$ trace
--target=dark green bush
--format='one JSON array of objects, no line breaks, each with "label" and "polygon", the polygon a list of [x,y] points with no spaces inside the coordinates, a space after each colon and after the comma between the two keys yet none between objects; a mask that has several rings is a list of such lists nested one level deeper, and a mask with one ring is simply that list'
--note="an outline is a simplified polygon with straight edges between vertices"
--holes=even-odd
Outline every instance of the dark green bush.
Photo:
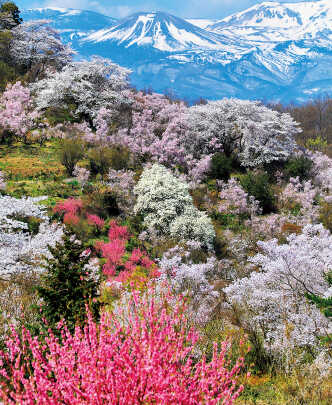
[{"label": "dark green bush", "polygon": [[246,192],[260,202],[260,206],[263,210],[263,214],[272,213],[275,209],[275,198],[271,186],[269,176],[266,172],[260,173],[248,172],[247,174],[240,177],[240,183]]},{"label": "dark green bush", "polygon": [[75,111],[77,107],[74,105],[69,105],[63,108],[59,107],[50,107],[45,110],[44,115],[47,119],[49,122],[51,126],[56,126],[56,125],[70,122],[71,123],[79,122],[79,118],[77,118],[74,114]]},{"label": "dark green bush", "polygon": [[296,178],[294,177],[299,177],[300,181],[307,180],[310,178],[310,174],[313,164],[312,160],[304,156],[299,156],[301,157],[295,157],[288,160],[285,165],[284,169],[284,173],[287,179],[287,180],[291,177]]},{"label": "dark green bush", "polygon": [[99,174],[103,175],[107,173],[111,167],[116,170],[120,170],[128,168],[128,166],[130,159],[130,154],[127,148],[119,146],[112,147],[100,146],[90,150],[88,156],[89,160],[90,170],[92,174]]},{"label": "dark green bush", "polygon": [[[8,83],[15,81],[17,77],[17,75],[14,68],[9,66],[5,62],[0,60],[0,91],[4,91]],[[1,52],[1,48],[0,46],[0,50]]]},{"label": "dark green bush", "polygon": [[117,197],[115,193],[107,187],[99,183],[93,186],[91,185],[86,188],[86,193],[84,197],[84,205],[88,212],[95,214],[103,218],[106,218],[112,216],[117,216],[121,213],[118,207],[116,196]]},{"label": "dark green bush", "polygon": [[75,166],[79,160],[81,160],[84,155],[84,144],[80,138],[76,137],[74,138],[63,139],[61,142],[60,155],[60,161],[65,167],[67,171],[68,175],[72,175]]},{"label": "dark green bush", "polygon": [[211,169],[209,175],[210,178],[221,180],[228,181],[232,172],[239,169],[239,164],[234,157],[229,157],[222,153],[217,153],[212,157],[211,164]]}]

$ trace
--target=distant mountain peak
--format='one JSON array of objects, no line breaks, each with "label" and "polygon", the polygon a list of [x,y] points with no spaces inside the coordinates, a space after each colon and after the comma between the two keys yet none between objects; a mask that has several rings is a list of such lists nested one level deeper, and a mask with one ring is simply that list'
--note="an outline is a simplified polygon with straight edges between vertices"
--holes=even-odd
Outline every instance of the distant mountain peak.
[{"label": "distant mountain peak", "polygon": [[187,21],[173,15],[163,12],[157,12],[151,13],[143,12],[133,14],[121,20],[113,27],[93,33],[84,40],[88,42],[103,42],[108,41],[120,44],[128,48],[134,46],[149,46],[160,51],[168,52],[172,52],[198,48],[203,49],[219,49],[223,48],[222,37],[216,34],[207,31]]},{"label": "distant mountain peak", "polygon": [[281,101],[304,101],[323,93],[332,93],[332,0],[320,0],[294,3],[263,2],[221,20],[189,19],[185,20],[164,12],[140,12],[119,20],[90,11],[60,8],[56,7],[23,11],[22,16],[24,20],[45,19],[52,21],[52,26],[59,30],[62,38],[66,42],[70,42],[81,58],[96,55],[106,57],[132,70],[132,83],[139,88],[151,87],[156,91],[170,90],[179,96],[191,100],[201,97],[212,98],[232,97]]}]

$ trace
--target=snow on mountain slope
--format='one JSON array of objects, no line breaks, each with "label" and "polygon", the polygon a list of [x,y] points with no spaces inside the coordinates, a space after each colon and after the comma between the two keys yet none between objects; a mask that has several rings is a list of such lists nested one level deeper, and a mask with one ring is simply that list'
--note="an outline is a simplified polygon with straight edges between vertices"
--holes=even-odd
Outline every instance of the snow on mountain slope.
[{"label": "snow on mountain slope", "polygon": [[224,49],[227,45],[232,46],[236,46],[236,41],[227,38],[221,35],[206,31],[182,19],[166,13],[159,12],[155,13],[137,13],[122,20],[116,25],[108,29],[101,30],[93,33],[82,41],[96,43],[108,41],[114,42],[120,46],[128,48],[132,46],[147,46],[163,52],[175,52],[193,49],[209,49],[213,50]]},{"label": "snow on mountain slope", "polygon": [[110,17],[91,11],[50,7],[45,8],[27,9],[21,12],[21,15],[24,21],[37,20],[50,20],[50,24],[59,31],[62,37],[65,41],[72,40],[76,37],[85,36],[92,32],[114,25],[118,21],[114,18]]},{"label": "snow on mountain slope", "polygon": [[52,19],[55,27],[61,31],[64,41],[71,42],[81,57],[99,55],[110,58],[115,62],[132,69],[132,84],[139,88],[151,87],[157,92],[170,91],[191,101],[201,96],[213,99],[225,97],[233,97],[279,101],[304,101],[315,95],[332,92],[332,0],[318,0],[309,2],[291,3],[264,2],[219,21],[198,19],[184,20],[165,13],[138,13],[118,21],[93,12],[65,9],[40,9],[23,12],[23,19]]},{"label": "snow on mountain slope", "polygon": [[284,3],[266,2],[258,4],[242,12],[230,16],[214,24],[207,26],[206,29],[210,31],[259,43],[264,42],[277,42],[291,40],[300,40],[304,39],[311,40],[332,39],[332,0],[321,0],[319,1],[292,3]]}]

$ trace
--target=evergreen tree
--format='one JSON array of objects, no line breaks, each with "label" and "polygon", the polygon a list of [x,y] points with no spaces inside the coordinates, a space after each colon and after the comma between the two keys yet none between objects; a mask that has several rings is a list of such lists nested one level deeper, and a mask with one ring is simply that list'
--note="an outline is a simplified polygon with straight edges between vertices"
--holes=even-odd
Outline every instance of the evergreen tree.
[{"label": "evergreen tree", "polygon": [[54,329],[56,325],[60,320],[65,319],[67,325],[70,330],[74,329],[76,324],[82,325],[86,319],[86,305],[88,304],[91,312],[97,319],[99,310],[99,303],[97,299],[97,295],[98,283],[94,278],[91,270],[88,265],[90,259],[90,255],[86,253],[86,249],[81,242],[76,239],[76,235],[69,230],[65,230],[62,242],[56,244],[54,248],[48,247],[52,257],[46,259],[45,267],[46,271],[42,276],[41,285],[37,287],[38,294],[43,301],[41,312],[41,317],[46,319],[50,327]]},{"label": "evergreen tree", "polygon": [[20,16],[20,11],[16,5],[15,3],[8,1],[10,2],[1,2],[0,0],[0,25],[2,29],[11,29],[18,25],[23,21],[21,17]]}]

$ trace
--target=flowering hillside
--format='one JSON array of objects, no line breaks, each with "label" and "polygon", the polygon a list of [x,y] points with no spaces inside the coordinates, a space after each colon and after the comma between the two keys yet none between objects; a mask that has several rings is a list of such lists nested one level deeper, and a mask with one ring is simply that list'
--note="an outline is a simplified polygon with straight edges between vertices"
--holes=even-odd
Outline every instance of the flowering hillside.
[{"label": "flowering hillside", "polygon": [[44,22],[22,23],[15,4],[7,3],[0,6],[0,69],[3,78],[0,101],[0,399],[6,404],[259,404],[328,404],[331,390],[332,206],[332,159],[322,152],[328,149],[320,137],[310,138],[303,145],[301,125],[288,112],[246,100],[226,99],[189,106],[183,101],[149,91],[137,91],[130,86],[129,71],[107,59],[73,60],[71,50],[61,42],[57,33]]}]

